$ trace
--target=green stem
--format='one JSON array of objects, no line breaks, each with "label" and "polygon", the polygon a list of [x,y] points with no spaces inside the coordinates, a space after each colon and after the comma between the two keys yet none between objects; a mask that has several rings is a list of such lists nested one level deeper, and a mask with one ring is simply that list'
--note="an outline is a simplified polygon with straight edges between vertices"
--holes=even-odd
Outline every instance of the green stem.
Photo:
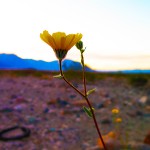
[{"label": "green stem", "polygon": [[84,97],[84,94],[81,92],[68,81],[65,77],[62,70],[62,60],[59,60],[59,63],[60,73],[62,77],[65,81],[67,84],[68,84],[75,90],[83,97]]},{"label": "green stem", "polygon": [[83,71],[83,78],[84,90],[84,94],[82,93],[68,81],[65,77],[62,70],[62,60],[59,60],[60,73],[65,82],[69,85],[77,92],[83,97],[85,98],[91,111],[93,117],[92,117],[96,128],[99,136],[102,142],[104,149],[107,150],[106,146],[103,139],[99,128],[98,125],[95,115],[89,100],[86,93],[87,93],[86,85],[85,72],[84,62],[83,55],[81,55],[82,59]]},{"label": "green stem", "polygon": [[83,80],[84,92],[85,96],[87,96],[87,92],[86,83],[85,73],[85,69],[84,60],[83,53],[81,51],[81,57],[82,71]]},{"label": "green stem", "polygon": [[98,126],[98,124],[93,110],[90,102],[87,96],[86,80],[85,73],[85,67],[83,54],[81,51],[81,60],[82,66],[83,78],[83,82],[85,94],[85,98],[91,111],[93,118],[93,122],[94,120],[95,126],[96,128],[98,133],[103,145],[104,149],[107,150],[106,146],[102,137],[102,135]]}]

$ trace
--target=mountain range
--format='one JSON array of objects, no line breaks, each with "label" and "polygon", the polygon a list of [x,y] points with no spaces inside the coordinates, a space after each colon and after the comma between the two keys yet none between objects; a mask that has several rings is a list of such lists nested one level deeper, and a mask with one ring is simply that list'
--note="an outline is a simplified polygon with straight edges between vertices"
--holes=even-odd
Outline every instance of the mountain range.
[{"label": "mountain range", "polygon": [[[0,55],[0,69],[10,69],[8,70],[15,69],[15,70],[22,69],[32,69],[37,70],[54,71],[59,71],[59,65],[57,60],[49,62],[44,61],[42,60],[24,59],[21,58],[13,54],[7,54],[3,53],[1,54]],[[63,71],[73,70],[77,71],[81,71],[82,69],[82,65],[78,62],[66,59],[62,61],[62,67]],[[129,70],[113,71],[107,71],[107,73],[117,73],[117,72],[125,74],[150,74],[150,69],[148,70],[144,70],[137,69],[133,70]],[[89,72],[99,72],[98,70],[93,70],[87,66],[85,66],[85,70]],[[101,72],[103,71],[99,71]]]},{"label": "mountain range", "polygon": [[[40,60],[27,59],[23,59],[13,54],[7,54],[4,53],[0,54],[0,69],[31,69],[40,70],[55,71],[59,71],[59,65],[57,60],[55,61],[48,62]],[[82,65],[78,62],[76,62],[71,60],[65,59],[62,63],[62,67],[63,71],[74,70],[78,71],[82,70]],[[85,70],[88,71],[95,71],[89,68],[89,67],[85,66]]]}]

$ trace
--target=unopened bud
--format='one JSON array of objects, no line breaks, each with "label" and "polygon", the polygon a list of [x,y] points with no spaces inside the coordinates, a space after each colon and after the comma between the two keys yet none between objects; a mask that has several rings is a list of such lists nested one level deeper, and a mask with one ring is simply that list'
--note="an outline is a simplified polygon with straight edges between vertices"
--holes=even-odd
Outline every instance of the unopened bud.
[{"label": "unopened bud", "polygon": [[77,42],[76,45],[77,49],[82,50],[83,48],[83,42],[81,41]]}]

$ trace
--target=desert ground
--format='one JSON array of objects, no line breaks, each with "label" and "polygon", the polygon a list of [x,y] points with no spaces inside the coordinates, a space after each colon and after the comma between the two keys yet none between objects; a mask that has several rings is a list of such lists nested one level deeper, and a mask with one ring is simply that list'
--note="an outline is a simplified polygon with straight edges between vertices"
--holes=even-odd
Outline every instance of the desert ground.
[{"label": "desert ground", "polygon": [[[12,71],[4,70],[0,72],[0,131],[16,126],[27,127],[31,132],[28,137],[21,139],[4,141],[0,138],[0,150],[100,150],[100,146],[98,143],[98,135],[94,125],[93,119],[87,116],[82,107],[87,105],[85,100],[75,91],[65,83],[63,79],[56,78],[52,77],[58,73],[31,71]],[[96,88],[95,92],[89,95],[89,99],[94,109],[97,121],[103,137],[107,137],[105,140],[108,150],[150,150],[150,142],[149,144],[144,141],[147,135],[150,134],[150,75],[138,75],[142,78],[146,78],[147,82],[144,84],[135,80],[135,84],[131,82],[136,75],[121,75],[98,73],[91,73],[87,75],[87,88],[88,90]],[[83,86],[81,77],[81,73],[75,72],[69,72],[66,76],[71,83],[83,93]],[[21,131],[14,130],[5,134],[6,137],[16,136],[23,133],[17,133]],[[118,109],[119,113],[115,115],[112,113],[112,109]],[[114,122],[114,117],[123,119],[121,122]],[[116,135],[110,138],[108,136],[111,131]]]}]

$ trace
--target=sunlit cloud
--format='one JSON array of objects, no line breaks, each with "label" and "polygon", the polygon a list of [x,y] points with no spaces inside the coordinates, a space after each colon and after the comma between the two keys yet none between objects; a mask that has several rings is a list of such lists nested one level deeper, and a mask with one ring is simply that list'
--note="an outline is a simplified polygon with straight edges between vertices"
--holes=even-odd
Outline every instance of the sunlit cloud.
[{"label": "sunlit cloud", "polygon": [[[90,61],[91,67],[95,69],[102,70],[116,70],[117,67],[117,70],[132,69],[149,69],[150,67],[149,62],[150,64],[150,55],[135,55],[129,56],[117,55],[102,55],[98,56],[97,54],[97,56],[89,58],[88,57],[88,61]],[[95,59],[90,59],[93,58]]]}]

